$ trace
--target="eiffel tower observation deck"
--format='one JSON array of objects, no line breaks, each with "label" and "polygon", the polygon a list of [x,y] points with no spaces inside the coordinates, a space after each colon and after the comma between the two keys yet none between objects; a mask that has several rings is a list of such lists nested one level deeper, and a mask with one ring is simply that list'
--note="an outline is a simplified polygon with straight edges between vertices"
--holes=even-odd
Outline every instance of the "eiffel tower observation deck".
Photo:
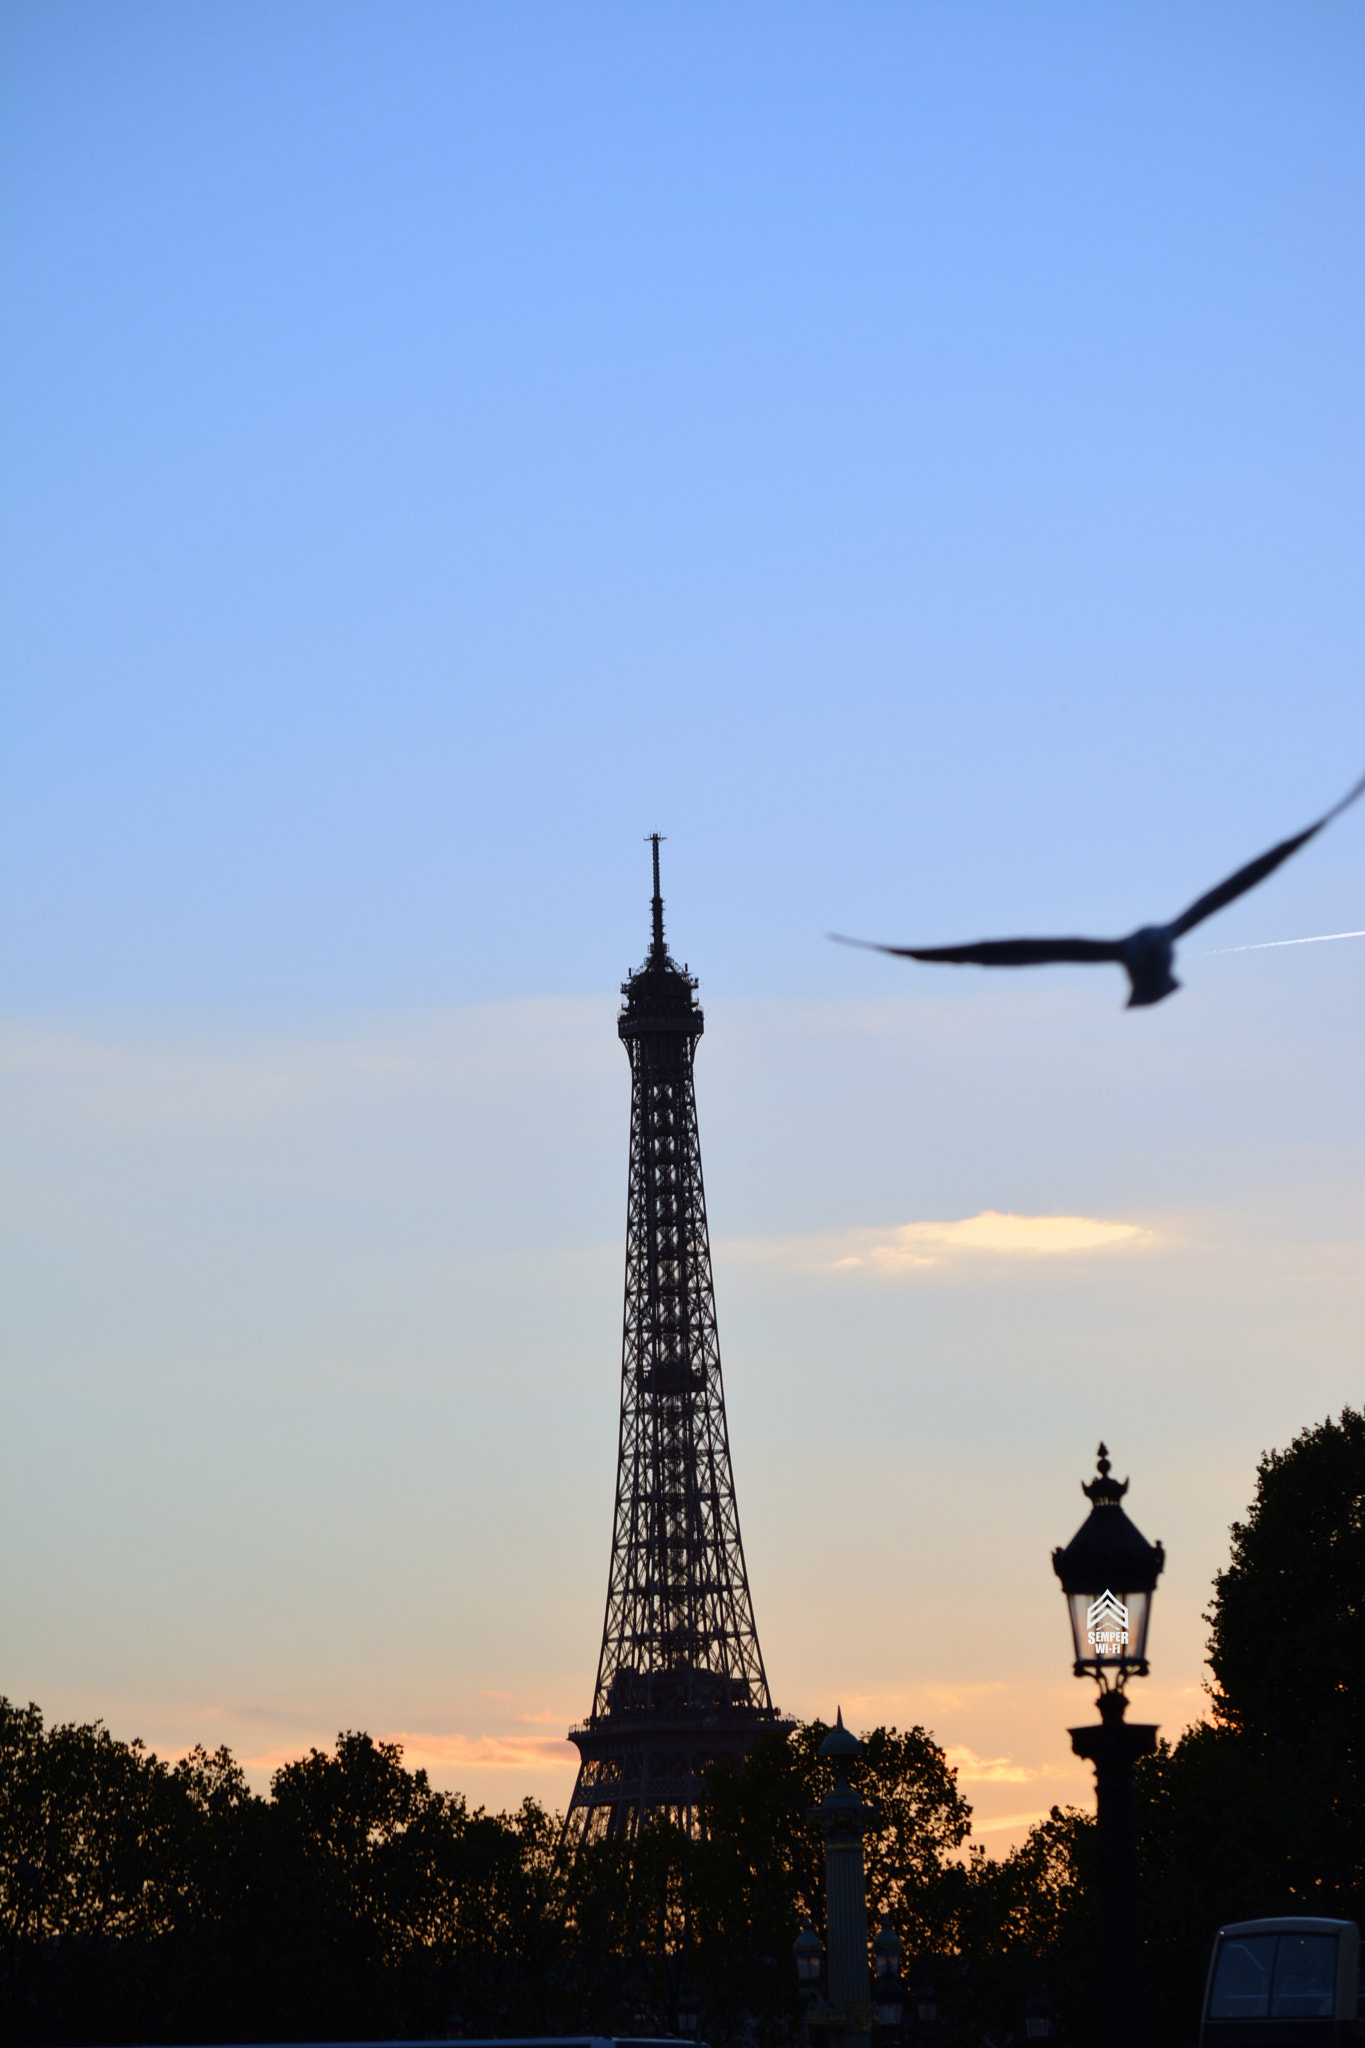
[{"label": "eiffel tower observation deck", "polygon": [[792,1727],[773,1707],[757,1635],[741,1540],[726,1422],[693,1079],[694,1055],[704,1026],[694,978],[671,958],[665,945],[657,834],[653,835],[652,941],[646,961],[624,984],[618,1030],[631,1064],[632,1092],[619,1459],[605,1620],[592,1714],[569,1734],[582,1758],[565,1825],[569,1839],[631,1838],[656,1819],[699,1832],[704,1770],[714,1759],[745,1755],[760,1733]]}]

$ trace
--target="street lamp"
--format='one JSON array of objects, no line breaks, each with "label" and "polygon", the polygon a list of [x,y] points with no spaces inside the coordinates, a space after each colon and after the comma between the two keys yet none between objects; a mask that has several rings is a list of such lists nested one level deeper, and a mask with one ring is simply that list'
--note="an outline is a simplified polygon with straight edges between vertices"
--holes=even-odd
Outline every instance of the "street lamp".
[{"label": "street lamp", "polygon": [[1053,2032],[1053,2010],[1043,1990],[1039,1988],[1030,1994],[1024,2005],[1025,2038],[1029,2040],[1050,2040]]},{"label": "street lamp", "polygon": [[904,2013],[904,1989],[898,1972],[904,1949],[888,1917],[884,1918],[882,1925],[872,1944],[874,1969],[873,2000],[877,2024],[889,2032],[900,2028]]},{"label": "street lamp", "polygon": [[805,1990],[818,1985],[823,1969],[824,1955],[823,1948],[808,1916],[792,1947],[799,1982]]},{"label": "street lamp", "polygon": [[873,1988],[873,2003],[877,2026],[889,2033],[894,2032],[900,2028],[904,2014],[904,1989],[898,1977],[885,1976],[877,1979]]},{"label": "street lamp", "polygon": [[921,2025],[932,2026],[937,2022],[938,2014],[937,1997],[930,1978],[924,1973],[914,1994],[916,2018]]},{"label": "street lamp", "polygon": [[677,2012],[678,2028],[681,2035],[692,2038],[698,2033],[701,2003],[696,1991],[685,1987],[679,1994],[677,2002]]},{"label": "street lamp", "polygon": [[1097,1681],[1100,1724],[1070,1730],[1073,1752],[1093,1762],[1096,1770],[1103,1995],[1101,2027],[1105,2048],[1141,2048],[1135,1759],[1156,1749],[1156,1726],[1126,1724],[1126,1685],[1131,1677],[1148,1675],[1147,1639],[1153,1593],[1165,1560],[1161,1544],[1149,1544],[1119,1505],[1130,1483],[1113,1480],[1106,1445],[1099,1444],[1097,1477],[1081,1488],[1091,1503],[1090,1515],[1069,1544],[1053,1552],[1053,1565],[1067,1599],[1076,1675]]},{"label": "street lamp", "polygon": [[874,1973],[877,1978],[894,1977],[898,1972],[903,1954],[903,1946],[888,1917],[884,1917],[881,1927],[873,1940],[872,1946]]}]

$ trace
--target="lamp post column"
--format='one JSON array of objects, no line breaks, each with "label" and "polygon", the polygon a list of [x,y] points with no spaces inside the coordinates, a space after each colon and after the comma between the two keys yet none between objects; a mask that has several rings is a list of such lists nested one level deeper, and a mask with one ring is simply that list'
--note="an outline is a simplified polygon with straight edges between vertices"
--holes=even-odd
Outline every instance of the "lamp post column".
[{"label": "lamp post column", "polygon": [[1101,2023],[1104,2048],[1142,2048],[1141,1939],[1135,1760],[1157,1748],[1157,1726],[1126,1723],[1126,1695],[1116,1690],[1100,1696],[1100,1722],[1069,1730],[1074,1753],[1094,1763],[1096,1773],[1098,1876],[1102,1974]]},{"label": "lamp post column", "polygon": [[849,1782],[848,1767],[861,1753],[862,1744],[843,1725],[840,1709],[835,1726],[821,1744],[820,1755],[833,1762],[836,1782],[812,1816],[819,1824],[825,1840],[829,2026],[835,2041],[854,2041],[871,2030],[871,2006],[863,1838],[873,1813]]}]

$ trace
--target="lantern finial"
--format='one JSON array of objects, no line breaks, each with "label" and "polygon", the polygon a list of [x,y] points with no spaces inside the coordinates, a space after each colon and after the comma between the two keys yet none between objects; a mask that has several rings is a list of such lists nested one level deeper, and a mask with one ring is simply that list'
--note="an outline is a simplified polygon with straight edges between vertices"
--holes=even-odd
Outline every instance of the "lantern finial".
[{"label": "lantern finial", "polygon": [[1082,1482],[1082,1491],[1094,1506],[1116,1506],[1128,1489],[1129,1481],[1118,1482],[1110,1477],[1111,1464],[1106,1445],[1101,1441],[1097,1456],[1097,1477],[1090,1482]]}]

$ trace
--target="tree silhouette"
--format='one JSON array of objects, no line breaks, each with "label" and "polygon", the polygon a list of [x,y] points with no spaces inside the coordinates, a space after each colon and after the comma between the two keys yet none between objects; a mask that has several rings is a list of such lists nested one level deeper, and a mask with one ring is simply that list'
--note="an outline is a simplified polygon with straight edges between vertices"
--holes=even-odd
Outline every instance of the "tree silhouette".
[{"label": "tree silhouette", "polygon": [[[1205,1950],[1219,1921],[1284,1912],[1360,1918],[1365,1908],[1365,1432],[1365,1414],[1346,1407],[1340,1417],[1302,1431],[1287,1449],[1263,1456],[1248,1517],[1232,1526],[1230,1563],[1216,1577],[1210,1613],[1211,1720],[1191,1730],[1147,1765],[1149,1891],[1157,1937],[1177,1942],[1179,1926],[1197,1928]],[[1200,1958],[1191,1952],[1185,1963],[1188,1992],[1195,1997]]]},{"label": "tree silhouette", "polygon": [[1365,1808],[1362,1766],[1365,1761],[1365,1413],[1346,1408],[1339,1418],[1302,1431],[1287,1451],[1268,1453],[1260,1462],[1256,1497],[1245,1521],[1232,1525],[1231,1563],[1215,1579],[1209,1658],[1215,1681],[1213,1707],[1217,1723],[1249,1739],[1262,1753],[1293,1754],[1309,1777],[1334,1786],[1333,1810],[1345,1827],[1339,1875],[1360,1882],[1360,1837],[1347,1841]]}]

